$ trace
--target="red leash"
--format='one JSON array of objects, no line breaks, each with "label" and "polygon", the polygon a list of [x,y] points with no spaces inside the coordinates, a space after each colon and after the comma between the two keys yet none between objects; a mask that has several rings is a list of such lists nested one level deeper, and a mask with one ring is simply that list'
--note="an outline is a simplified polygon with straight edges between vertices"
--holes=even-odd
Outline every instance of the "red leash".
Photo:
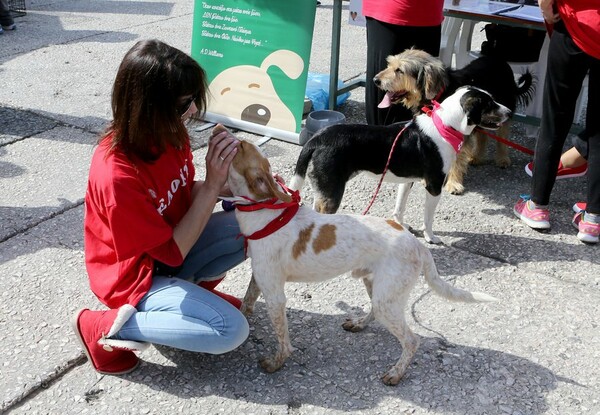
[{"label": "red leash", "polygon": [[270,222],[263,228],[250,235],[245,235],[241,234],[238,236],[244,236],[244,252],[247,257],[248,240],[256,240],[261,239],[274,233],[290,222],[298,211],[300,206],[300,199],[299,191],[292,191],[282,183],[278,181],[280,185],[287,193],[291,194],[292,202],[277,203],[280,199],[274,198],[263,201],[257,202],[247,198],[253,204],[235,204],[236,209],[245,212],[250,212],[265,209],[283,209],[282,213]]},{"label": "red leash", "polygon": [[392,146],[383,172],[378,185],[374,194],[369,204],[362,214],[366,215],[373,204],[376,198],[382,184],[385,175],[388,169],[392,155],[398,140],[404,131],[412,121],[412,120],[405,125],[397,135],[394,141]]},{"label": "red leash", "polygon": [[534,151],[530,149],[513,142],[508,140],[504,138],[491,133],[488,131],[479,127],[475,128],[480,132],[481,132],[506,145],[516,149],[524,153],[529,155],[533,155]]}]

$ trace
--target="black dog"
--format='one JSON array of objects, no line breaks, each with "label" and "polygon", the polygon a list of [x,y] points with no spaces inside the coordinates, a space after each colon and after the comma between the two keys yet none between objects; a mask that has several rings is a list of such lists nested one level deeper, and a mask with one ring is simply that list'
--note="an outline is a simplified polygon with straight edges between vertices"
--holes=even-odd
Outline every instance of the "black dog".
[{"label": "black dog", "polygon": [[362,124],[339,124],[322,129],[305,144],[299,156],[290,188],[298,191],[302,186],[311,162],[312,170],[308,173],[314,192],[314,209],[322,213],[335,213],[338,209],[344,193],[346,182],[357,173],[366,172],[375,175],[383,174],[392,145],[400,133],[385,177],[386,181],[401,183],[393,218],[401,224],[407,198],[413,182],[423,180],[428,193],[425,207],[424,234],[427,242],[440,243],[439,239],[432,233],[432,222],[446,176],[455,159],[464,134],[470,134],[476,126],[496,130],[511,116],[511,110],[493,100],[490,94],[475,87],[463,87],[447,98],[430,115],[421,114],[408,124],[400,123],[384,126],[370,126]]}]

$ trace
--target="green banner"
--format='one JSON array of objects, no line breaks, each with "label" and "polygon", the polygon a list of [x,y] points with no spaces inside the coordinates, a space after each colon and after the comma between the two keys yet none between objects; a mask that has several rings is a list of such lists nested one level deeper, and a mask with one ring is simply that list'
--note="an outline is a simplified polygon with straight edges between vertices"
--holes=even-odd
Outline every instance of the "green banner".
[{"label": "green banner", "polygon": [[205,0],[195,2],[192,48],[191,54],[207,72],[210,92],[207,119],[213,121],[295,142],[301,126],[316,6],[316,0],[279,1],[275,0]]}]

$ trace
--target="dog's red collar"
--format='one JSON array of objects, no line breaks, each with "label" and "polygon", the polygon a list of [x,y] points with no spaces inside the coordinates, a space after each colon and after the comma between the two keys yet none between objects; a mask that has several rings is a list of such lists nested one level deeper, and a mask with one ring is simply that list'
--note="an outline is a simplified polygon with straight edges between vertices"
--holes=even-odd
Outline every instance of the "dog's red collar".
[{"label": "dog's red collar", "polygon": [[438,109],[440,108],[440,104],[436,101],[432,100],[433,109],[425,106],[421,109],[424,113],[431,117],[438,131],[447,142],[452,146],[457,154],[460,150],[464,141],[464,135],[460,132],[451,127],[445,125],[437,113]]},{"label": "dog's red collar", "polygon": [[291,195],[292,199],[290,202],[285,202],[277,203],[280,199],[274,198],[259,202],[246,198],[253,203],[249,204],[235,204],[236,209],[245,212],[250,212],[265,209],[283,209],[282,213],[270,222],[263,228],[249,235],[240,234],[239,236],[244,236],[244,249],[247,257],[248,240],[258,240],[273,234],[287,224],[295,215],[299,210],[301,198],[298,191],[293,191],[288,188],[282,182],[278,182],[285,192]]}]

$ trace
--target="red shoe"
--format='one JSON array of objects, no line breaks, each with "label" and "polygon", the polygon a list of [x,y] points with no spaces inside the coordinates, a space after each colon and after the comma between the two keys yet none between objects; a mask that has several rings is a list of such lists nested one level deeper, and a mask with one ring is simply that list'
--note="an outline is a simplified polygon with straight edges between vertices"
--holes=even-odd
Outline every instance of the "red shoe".
[{"label": "red shoe", "polygon": [[113,309],[106,311],[93,311],[86,309],[80,310],[72,319],[73,328],[90,362],[98,373],[114,375],[124,374],[132,371],[139,365],[139,359],[132,350],[144,350],[149,344],[132,341],[112,339],[109,338],[117,333],[125,323],[136,311],[135,307],[127,304],[117,309]]},{"label": "red shoe", "polygon": [[223,293],[219,291],[215,290],[215,287],[225,278],[223,277],[218,279],[209,281],[200,281],[197,285],[215,294],[228,302],[238,309],[241,309],[242,304],[241,300],[233,296]]},{"label": "red shoe", "polygon": [[[562,166],[562,162],[560,162],[557,170],[556,179],[574,178],[583,176],[587,174],[588,165],[587,162],[580,166],[571,168]],[[534,165],[532,161],[525,166],[525,170],[528,175],[531,176],[533,175],[533,169]]]}]

